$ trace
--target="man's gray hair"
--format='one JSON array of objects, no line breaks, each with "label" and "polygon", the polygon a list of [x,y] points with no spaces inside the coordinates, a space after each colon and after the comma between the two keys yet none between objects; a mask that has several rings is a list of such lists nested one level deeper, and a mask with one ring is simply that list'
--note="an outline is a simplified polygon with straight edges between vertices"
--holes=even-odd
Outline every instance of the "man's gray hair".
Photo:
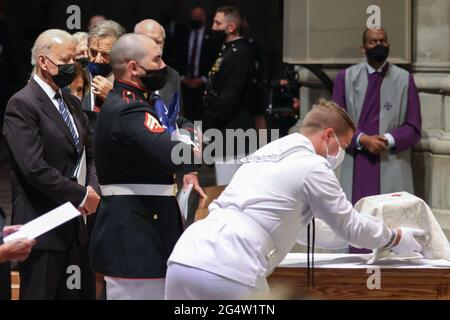
[{"label": "man's gray hair", "polygon": [[121,37],[125,33],[125,29],[118,23],[112,20],[103,20],[98,23],[91,28],[89,32],[88,41],[90,44],[91,39],[95,38],[99,38],[114,37],[117,39]]},{"label": "man's gray hair", "polygon": [[81,43],[82,42],[87,42],[88,37],[88,33],[86,32],[77,32],[73,34],[73,37],[77,44]]},{"label": "man's gray hair", "polygon": [[54,44],[61,44],[67,41],[74,41],[73,36],[67,32],[62,30],[56,29],[49,29],[40,34],[37,38],[31,50],[31,62],[32,66],[36,65],[38,57],[41,54],[47,55],[51,49]]},{"label": "man's gray hair", "polygon": [[124,35],[117,40],[114,44],[110,52],[111,63],[113,68],[114,74],[117,78],[121,77],[125,73],[127,64],[131,59],[139,63],[149,54],[148,47],[143,44],[147,43],[154,43],[156,50],[161,50],[156,45],[155,41],[148,37],[140,34],[129,33]]}]

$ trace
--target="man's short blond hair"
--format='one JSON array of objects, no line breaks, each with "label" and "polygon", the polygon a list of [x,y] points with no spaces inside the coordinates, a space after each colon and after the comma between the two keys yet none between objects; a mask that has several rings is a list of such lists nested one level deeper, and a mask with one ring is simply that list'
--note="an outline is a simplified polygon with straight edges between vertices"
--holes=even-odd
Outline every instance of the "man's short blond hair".
[{"label": "man's short blond hair", "polygon": [[313,105],[311,110],[307,114],[302,122],[300,130],[303,133],[314,133],[320,130],[324,130],[328,128],[333,128],[338,136],[347,133],[349,130],[356,131],[355,123],[344,109],[332,101],[321,99],[317,103]]}]

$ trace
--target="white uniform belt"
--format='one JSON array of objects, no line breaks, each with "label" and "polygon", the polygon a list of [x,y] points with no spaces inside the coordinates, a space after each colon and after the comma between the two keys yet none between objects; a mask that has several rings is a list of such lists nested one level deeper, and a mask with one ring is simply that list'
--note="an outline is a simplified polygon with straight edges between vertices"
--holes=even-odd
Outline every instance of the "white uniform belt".
[{"label": "white uniform belt", "polygon": [[115,184],[113,185],[106,185],[100,186],[101,192],[103,196],[120,196],[124,195],[141,196],[176,196],[176,185],[174,184],[167,185],[157,184]]}]

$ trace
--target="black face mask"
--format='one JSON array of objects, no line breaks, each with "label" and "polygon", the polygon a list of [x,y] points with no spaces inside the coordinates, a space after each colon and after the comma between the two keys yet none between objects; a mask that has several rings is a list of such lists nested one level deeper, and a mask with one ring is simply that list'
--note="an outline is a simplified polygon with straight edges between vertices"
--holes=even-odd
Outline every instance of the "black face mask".
[{"label": "black face mask", "polygon": [[146,89],[152,92],[157,91],[163,88],[166,84],[168,80],[168,68],[166,67],[163,68],[158,70],[148,70],[144,69],[141,65],[141,68],[145,70],[146,74],[145,75],[140,77],[140,78]]},{"label": "black face mask", "polygon": [[389,47],[385,47],[384,45],[380,44],[378,44],[378,45],[370,49],[366,49],[366,55],[369,60],[373,60],[373,61],[381,63],[385,62],[389,54]]},{"label": "black face mask", "polygon": [[200,20],[191,19],[190,22],[189,22],[192,29],[201,29],[199,28],[203,27],[203,22],[204,21]]},{"label": "black face mask", "polygon": [[212,30],[211,35],[213,39],[219,43],[224,43],[227,35],[225,31],[226,30]]},{"label": "black face mask", "polygon": [[52,78],[54,82],[59,88],[63,88],[71,84],[75,78],[76,73],[75,72],[75,65],[74,63],[70,64],[56,64],[51,60],[47,57],[47,61],[48,60],[53,64],[58,67],[58,74],[54,75],[52,75]]},{"label": "black face mask", "polygon": [[80,58],[75,60],[79,63],[81,63],[79,64],[83,67],[81,68],[86,68],[90,61],[89,62],[89,58]]}]

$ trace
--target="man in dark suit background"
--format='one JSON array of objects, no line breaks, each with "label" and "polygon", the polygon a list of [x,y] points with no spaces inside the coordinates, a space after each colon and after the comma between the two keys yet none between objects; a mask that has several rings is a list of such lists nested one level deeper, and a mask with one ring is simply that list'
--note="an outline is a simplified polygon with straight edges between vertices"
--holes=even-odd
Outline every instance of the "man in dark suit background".
[{"label": "man in dark suit background", "polygon": [[210,29],[206,27],[207,20],[205,10],[200,7],[191,8],[190,15],[189,25],[184,27],[177,28],[174,38],[174,68],[181,74],[182,90],[185,116],[191,120],[201,120],[203,116],[203,97],[209,72],[216,59],[222,44],[213,39]]},{"label": "man in dark suit background", "polygon": [[[99,203],[98,184],[94,163],[91,132],[88,121],[77,98],[60,90],[72,82],[74,75],[75,43],[71,35],[64,31],[54,29],[43,32],[37,39],[32,50],[32,64],[36,69],[36,73],[26,86],[10,99],[6,109],[4,125],[4,134],[11,154],[13,205],[13,224],[24,224],[66,202],[70,202],[84,214],[88,215],[95,212]],[[71,289],[67,284],[68,277],[72,275],[68,266],[78,266],[81,284],[90,275],[82,259],[88,240],[86,227],[81,217],[68,222],[38,238],[35,246],[27,260],[19,264],[21,282],[20,291],[20,299],[80,299],[94,297],[84,286]],[[85,149],[87,166],[86,187],[77,183],[72,176],[83,151]]]}]

